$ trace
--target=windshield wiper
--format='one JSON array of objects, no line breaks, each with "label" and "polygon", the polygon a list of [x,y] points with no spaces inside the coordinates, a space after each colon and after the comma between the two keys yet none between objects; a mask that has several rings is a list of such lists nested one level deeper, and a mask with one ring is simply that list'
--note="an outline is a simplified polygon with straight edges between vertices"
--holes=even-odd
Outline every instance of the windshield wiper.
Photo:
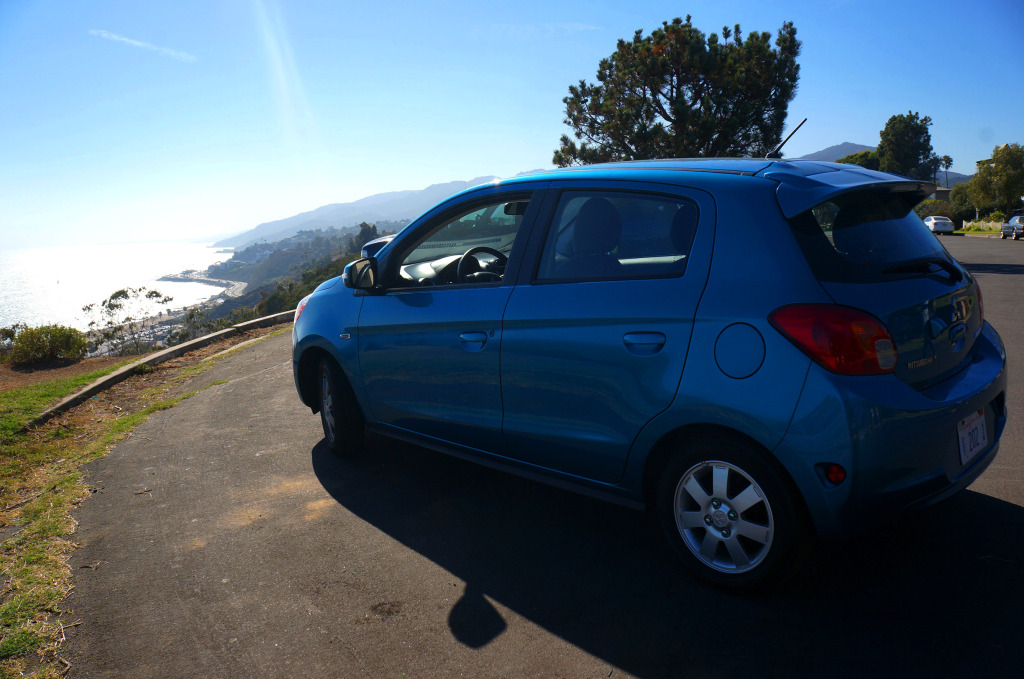
[{"label": "windshield wiper", "polygon": [[936,257],[917,260],[896,266],[883,270],[882,274],[905,273],[933,273],[932,266],[934,265],[939,267],[948,274],[954,283],[960,282],[963,278],[963,274],[955,264],[943,258]]}]

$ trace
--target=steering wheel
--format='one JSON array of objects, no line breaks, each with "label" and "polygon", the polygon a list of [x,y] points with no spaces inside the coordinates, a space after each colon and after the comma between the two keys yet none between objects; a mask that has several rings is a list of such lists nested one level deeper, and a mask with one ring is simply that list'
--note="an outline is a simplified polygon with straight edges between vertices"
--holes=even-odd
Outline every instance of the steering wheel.
[{"label": "steering wheel", "polygon": [[[464,253],[458,261],[456,272],[459,283],[464,283],[471,282],[470,276],[476,273],[483,273],[495,277],[491,280],[497,281],[501,280],[501,274],[493,272],[480,271],[479,261],[476,259],[475,255],[482,253],[493,255],[497,258],[499,265],[503,268],[508,260],[507,256],[495,249],[484,246],[472,247]],[[471,271],[470,266],[474,266],[477,270]],[[471,260],[473,264],[468,264]]]}]

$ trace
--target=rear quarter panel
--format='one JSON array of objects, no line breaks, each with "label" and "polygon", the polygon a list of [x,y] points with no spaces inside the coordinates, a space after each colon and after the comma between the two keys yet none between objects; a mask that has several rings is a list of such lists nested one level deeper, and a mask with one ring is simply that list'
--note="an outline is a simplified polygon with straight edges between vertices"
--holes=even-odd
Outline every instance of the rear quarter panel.
[{"label": "rear quarter panel", "polygon": [[[701,254],[712,258],[709,279],[696,314],[690,349],[676,397],[669,409],[651,421],[634,443],[625,484],[636,488],[642,481],[648,453],[664,437],[683,427],[708,425],[740,433],[772,452],[783,438],[791,420],[811,361],[771,326],[767,316],[778,307],[797,302],[831,302],[809,269],[775,201],[776,182],[757,178],[733,178],[714,189],[718,217],[715,230],[713,250]],[[779,460],[788,470],[789,460]]]}]

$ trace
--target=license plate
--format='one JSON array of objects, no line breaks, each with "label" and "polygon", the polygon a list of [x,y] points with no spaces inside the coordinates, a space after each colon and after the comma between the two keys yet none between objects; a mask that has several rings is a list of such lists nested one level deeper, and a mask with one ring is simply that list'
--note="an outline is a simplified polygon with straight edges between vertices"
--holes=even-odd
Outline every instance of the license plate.
[{"label": "license plate", "polygon": [[959,447],[961,464],[965,465],[980,451],[988,446],[987,433],[983,409],[978,411],[961,420],[958,425]]}]

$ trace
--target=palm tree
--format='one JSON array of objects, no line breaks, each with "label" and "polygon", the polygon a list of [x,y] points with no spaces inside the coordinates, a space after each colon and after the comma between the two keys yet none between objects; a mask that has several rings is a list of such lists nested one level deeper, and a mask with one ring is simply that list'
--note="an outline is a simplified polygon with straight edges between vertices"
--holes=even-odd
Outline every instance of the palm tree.
[{"label": "palm tree", "polygon": [[941,157],[940,162],[941,167],[944,169],[945,173],[946,184],[946,188],[949,188],[948,177],[948,171],[952,165],[953,160],[949,155],[945,155]]}]

